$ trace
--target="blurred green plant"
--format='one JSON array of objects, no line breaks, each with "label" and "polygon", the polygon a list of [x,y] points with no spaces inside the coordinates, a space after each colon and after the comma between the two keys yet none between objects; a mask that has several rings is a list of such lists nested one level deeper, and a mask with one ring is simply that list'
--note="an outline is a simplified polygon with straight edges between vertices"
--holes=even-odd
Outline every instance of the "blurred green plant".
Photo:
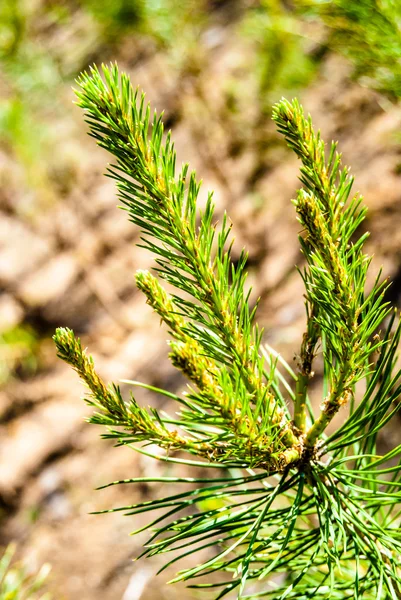
[{"label": "blurred green plant", "polygon": [[2,68],[2,93],[0,99],[0,129],[2,133],[1,144],[11,151],[23,169],[23,184],[36,195],[31,207],[24,211],[30,216],[35,213],[38,205],[42,208],[54,201],[58,193],[53,180],[52,169],[61,169],[54,159],[56,134],[54,123],[66,118],[63,112],[64,81],[68,81],[84,68],[98,52],[111,52],[128,38],[151,40],[166,52],[175,68],[194,66],[200,54],[196,50],[198,38],[207,14],[205,9],[206,1],[189,0],[181,5],[171,0],[117,0],[113,2],[96,2],[92,0],[84,0],[78,4],[61,4],[57,1],[33,3],[28,0],[1,0],[0,5],[0,60]]},{"label": "blurred green plant", "polygon": [[116,32],[120,33],[140,26],[146,17],[147,7],[147,3],[143,0],[115,0],[112,2],[98,2],[95,0],[81,0],[81,6],[88,10],[102,26],[103,33],[106,37],[111,39]]},{"label": "blurred green plant", "polygon": [[[180,58],[175,52],[184,45],[190,45],[190,41],[195,42],[199,33],[207,20],[208,8],[206,0],[185,0],[185,2],[178,3],[173,0],[117,0],[113,2],[100,3],[93,0],[83,0],[81,5],[90,12],[101,26],[102,34],[106,40],[116,40],[116,35],[132,34],[145,35],[154,40],[158,46],[174,53],[175,60]],[[176,36],[179,30],[180,35]]]},{"label": "blurred green plant", "polygon": [[50,594],[44,592],[44,588],[50,569],[49,565],[43,565],[38,573],[32,573],[21,563],[11,563],[17,547],[11,543],[6,549],[0,559],[0,600],[51,600]]},{"label": "blurred green plant", "polygon": [[251,190],[266,171],[271,159],[271,151],[278,143],[270,118],[272,104],[283,96],[292,96],[310,84],[318,74],[321,57],[316,43],[312,42],[309,33],[311,28],[310,23],[289,4],[280,0],[263,0],[250,4],[236,27],[236,33],[240,38],[244,51],[232,76],[227,77],[223,84],[225,103],[221,118],[230,134],[230,148],[234,154],[253,150],[255,161],[248,183]]},{"label": "blurred green plant", "polygon": [[11,377],[17,375],[22,377],[33,374],[36,370],[38,362],[38,338],[32,328],[22,325],[18,325],[0,333],[0,386],[5,384]]},{"label": "blurred green plant", "polygon": [[354,67],[354,77],[364,84],[386,94],[391,98],[396,99],[401,97],[401,3],[397,0],[302,0],[300,4],[305,6],[311,14],[319,16],[328,27],[328,38],[327,42],[330,47],[343,53],[352,63]]},{"label": "blurred green plant", "polygon": [[21,0],[4,0],[0,5],[0,60],[2,68],[2,95],[0,99],[0,128],[2,132],[1,144],[11,151],[24,170],[24,184],[36,192],[40,192],[41,204],[45,205],[52,200],[54,196],[47,166],[50,153],[51,137],[51,115],[55,115],[55,103],[51,101],[62,80],[54,57],[40,44],[35,26],[36,12],[32,3]]},{"label": "blurred green plant", "polygon": [[271,104],[281,95],[293,94],[308,84],[316,73],[318,63],[310,51],[311,43],[306,34],[306,23],[289,5],[281,0],[261,0],[257,5],[246,12],[241,27],[244,36],[253,47],[254,64],[250,70],[255,73],[258,80],[259,111],[262,116],[271,115]]}]

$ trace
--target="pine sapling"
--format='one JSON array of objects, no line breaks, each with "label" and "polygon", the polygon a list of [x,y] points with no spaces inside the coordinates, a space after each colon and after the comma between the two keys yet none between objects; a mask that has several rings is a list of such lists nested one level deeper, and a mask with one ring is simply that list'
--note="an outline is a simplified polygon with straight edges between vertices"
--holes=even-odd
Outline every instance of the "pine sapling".
[{"label": "pine sapling", "polygon": [[[174,483],[177,494],[116,509],[134,515],[164,508],[149,525],[150,538],[142,554],[148,557],[175,551],[167,566],[204,549],[209,556],[178,572],[173,582],[186,581],[219,599],[234,591],[238,598],[401,599],[400,547],[401,444],[380,455],[377,449],[378,435],[398,410],[401,381],[396,354],[401,332],[398,316],[384,299],[386,285],[379,273],[372,287],[366,284],[371,259],[363,253],[367,235],[357,233],[366,213],[361,197],[352,193],[353,181],[333,142],[326,158],[325,144],[297,101],[280,100],[272,112],[279,131],[301,161],[301,189],[293,203],[302,229],[299,239],[306,265],[300,273],[305,284],[306,324],[296,372],[272,349],[264,345],[246,285],[246,252],[234,264],[228,217],[216,223],[211,193],[203,210],[197,208],[200,184],[187,165],[178,170],[170,133],[164,136],[162,120],[131,85],[128,77],[113,66],[80,75],[77,96],[93,138],[115,158],[108,174],[116,180],[119,197],[131,221],[142,231],[142,245],[155,255],[157,277],[146,271],[136,272],[136,284],[170,332],[170,361],[188,378],[189,388],[182,396],[144,384],[145,388],[177,402],[177,413],[172,417],[138,404],[133,393],[125,400],[118,385],[106,386],[95,370],[92,360],[70,329],[59,328],[54,336],[59,356],[75,369],[88,388],[87,402],[95,408],[90,422],[107,427],[104,436],[168,463],[215,469],[216,477],[133,478],[110,484],[133,485],[144,481]],[[317,412],[312,408],[309,396],[316,354],[323,358],[322,404]],[[326,428],[341,409],[342,423],[329,435]],[[154,454],[143,445],[157,444],[165,452]],[[165,281],[174,292],[169,294],[163,286]],[[274,584],[272,574],[283,575]],[[201,501],[215,499],[213,506]]]}]

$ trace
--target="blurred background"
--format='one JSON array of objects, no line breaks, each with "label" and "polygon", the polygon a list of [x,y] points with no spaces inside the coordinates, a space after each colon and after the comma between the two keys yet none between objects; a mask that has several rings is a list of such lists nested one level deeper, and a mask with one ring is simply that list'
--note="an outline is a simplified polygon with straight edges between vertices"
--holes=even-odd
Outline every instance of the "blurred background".
[{"label": "blurred background", "polygon": [[[122,478],[169,473],[167,468],[125,448],[115,449],[99,438],[99,429],[84,422],[89,410],[80,399],[84,391],[75,374],[57,359],[51,337],[57,325],[72,327],[95,357],[98,369],[106,380],[135,379],[176,391],[185,385],[169,365],[165,331],[134,285],[134,270],[153,267],[152,256],[135,246],[140,235],[118,207],[113,182],[103,176],[108,158],[86,134],[86,127],[71,90],[76,76],[90,64],[117,61],[158,110],[165,110],[165,126],[172,129],[179,161],[189,161],[204,181],[203,190],[214,189],[218,216],[226,208],[234,224],[236,254],[245,245],[249,251],[249,268],[254,297],[261,296],[258,322],[265,327],[265,339],[292,362],[304,330],[303,288],[294,264],[302,265],[297,238],[299,227],[290,201],[297,189],[298,163],[271,125],[271,105],[283,96],[299,98],[328,143],[337,138],[346,164],[352,166],[357,188],[364,196],[370,211],[363,227],[371,232],[369,250],[393,282],[388,299],[401,304],[401,109],[401,8],[396,0],[257,0],[65,0],[0,0],[0,546],[16,541],[19,555],[31,569],[50,562],[49,588],[55,599],[110,600],[168,600],[179,592],[185,600],[198,597],[189,590],[166,587],[170,571],[155,578],[159,562],[133,562],[146,536],[129,537],[129,532],[143,524],[138,518],[125,519],[120,513],[94,517],[88,513],[170,492],[147,486],[93,491],[97,486]],[[390,430],[384,443],[392,446],[400,431]],[[155,404],[151,394],[139,394],[140,402]]]}]

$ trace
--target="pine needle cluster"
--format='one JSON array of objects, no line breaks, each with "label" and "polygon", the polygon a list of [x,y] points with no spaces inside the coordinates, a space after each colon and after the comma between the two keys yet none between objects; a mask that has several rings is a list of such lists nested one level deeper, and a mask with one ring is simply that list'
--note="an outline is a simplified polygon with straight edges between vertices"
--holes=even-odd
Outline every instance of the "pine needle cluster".
[{"label": "pine needle cluster", "polygon": [[[133,515],[163,509],[147,527],[152,532],[142,555],[151,556],[174,551],[174,557],[164,566],[204,549],[209,557],[178,573],[173,582],[184,580],[219,599],[233,592],[238,598],[393,599],[401,598],[400,470],[401,444],[383,455],[377,449],[378,434],[398,410],[401,381],[396,354],[401,332],[398,316],[384,300],[386,286],[379,273],[373,286],[366,286],[371,259],[363,253],[367,234],[357,235],[366,213],[360,195],[351,193],[353,181],[333,143],[326,156],[325,144],[298,102],[282,100],[273,109],[273,120],[300,160],[302,187],[293,203],[302,228],[300,243],[306,266],[301,272],[305,287],[307,321],[297,373],[271,349],[264,346],[246,284],[246,252],[233,262],[231,226],[226,215],[217,223],[211,193],[203,209],[198,208],[200,184],[187,165],[178,169],[170,133],[164,136],[162,118],[145,103],[144,96],[133,90],[128,77],[115,66],[93,69],[79,78],[78,103],[98,144],[110,152],[116,161],[107,172],[116,182],[119,197],[131,221],[142,231],[142,245],[155,255],[157,277],[146,271],[136,273],[136,284],[170,332],[170,361],[190,380],[187,392],[181,396],[143,384],[147,389],[177,402],[177,413],[172,417],[138,405],[133,394],[126,400],[117,385],[105,386],[72,330],[59,328],[54,336],[59,356],[73,367],[89,389],[87,400],[96,410],[89,421],[107,427],[106,437],[163,461],[217,470],[217,478],[149,478],[145,481],[175,483],[177,494],[116,509]],[[312,409],[309,397],[315,355],[321,354],[324,362],[322,403],[318,412]],[[327,427],[340,409],[344,418],[336,430],[327,436]],[[145,479],[135,478],[109,484],[134,485]],[[164,451],[155,455],[143,445],[156,444]],[[164,281],[174,293],[166,292]],[[201,501],[214,499],[213,505]]]}]

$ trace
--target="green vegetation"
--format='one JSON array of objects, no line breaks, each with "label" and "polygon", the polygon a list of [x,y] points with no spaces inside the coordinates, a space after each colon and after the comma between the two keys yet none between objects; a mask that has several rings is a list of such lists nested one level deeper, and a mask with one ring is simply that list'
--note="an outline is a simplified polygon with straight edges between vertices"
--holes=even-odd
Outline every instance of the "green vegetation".
[{"label": "green vegetation", "polygon": [[327,42],[329,46],[347,56],[354,65],[354,76],[361,82],[381,92],[385,93],[393,99],[401,98],[401,4],[396,0],[359,0],[355,2],[347,0],[306,0],[305,4],[311,9],[311,13],[321,18],[328,27],[329,33]]},{"label": "green vegetation", "polygon": [[9,545],[0,559],[0,600],[51,600],[50,594],[44,592],[44,585],[49,573],[49,569],[48,565],[44,565],[37,574],[32,574],[26,567],[19,563],[11,564],[16,549],[14,545]]},{"label": "green vegetation", "polygon": [[38,341],[37,336],[31,328],[22,325],[13,327],[0,333],[0,386],[5,384],[9,378],[17,374],[21,377],[34,373],[37,367],[38,357]]},{"label": "green vegetation", "polygon": [[264,117],[271,115],[271,104],[283,94],[292,93],[306,86],[316,73],[318,62],[308,50],[308,39],[305,33],[306,22],[298,15],[278,0],[264,0],[247,12],[241,25],[244,34],[253,48],[253,55],[254,63],[250,71],[255,74],[258,81],[258,98],[260,105],[260,115]]},{"label": "green vegetation", "polygon": [[[282,100],[274,107],[273,118],[280,132],[301,161],[301,188],[293,204],[303,231],[299,242],[307,264],[301,273],[305,285],[306,327],[296,373],[285,361],[264,347],[246,283],[246,252],[233,264],[231,228],[227,215],[217,224],[211,193],[200,210],[200,184],[187,165],[178,170],[171,134],[164,135],[162,120],[132,88],[128,77],[115,66],[83,74],[79,79],[78,103],[98,144],[110,152],[116,163],[108,169],[130,220],[142,231],[142,245],[156,256],[156,276],[140,270],[136,277],[137,285],[170,332],[170,361],[190,380],[187,392],[182,396],[134,382],[177,403],[177,414],[170,415],[140,406],[133,395],[125,401],[117,384],[107,387],[97,373],[92,360],[70,329],[58,329],[54,337],[59,356],[74,368],[89,389],[87,402],[95,408],[90,422],[107,427],[103,436],[167,463],[214,469],[209,477],[132,478],[110,484],[133,485],[143,482],[174,483],[176,494],[113,509],[132,515],[158,511],[147,527],[151,533],[142,555],[151,556],[176,551],[167,566],[202,549],[212,552],[205,558],[194,557],[194,566],[178,572],[172,582],[188,581],[192,587],[211,592],[216,600],[234,591],[238,598],[396,600],[401,596],[401,541],[400,536],[401,444],[381,455],[377,447],[378,436],[400,407],[401,373],[397,366],[397,350],[401,334],[400,320],[384,298],[386,286],[378,274],[372,287],[366,284],[371,259],[363,253],[367,234],[357,235],[366,213],[359,195],[352,192],[353,181],[333,142],[326,157],[325,144],[298,102]],[[322,403],[318,412],[312,409],[309,396],[316,357],[323,361]],[[327,427],[341,408],[345,419],[328,434]],[[158,454],[147,447],[150,443],[160,447]],[[279,584],[270,580],[270,575],[280,575]]]},{"label": "green vegetation", "polygon": [[[57,143],[59,130],[73,131],[74,124],[66,107],[66,90],[73,78],[99,56],[103,58],[118,56],[120,49],[129,46],[131,55],[143,54],[149,56],[158,52],[166,59],[179,87],[185,87],[184,79],[189,79],[189,87],[199,94],[196,82],[213,56],[209,51],[206,33],[211,30],[212,38],[221,21],[218,4],[212,10],[205,0],[187,0],[183,3],[166,0],[122,0],[101,3],[89,0],[78,3],[41,2],[32,4],[26,0],[4,0],[0,5],[0,60],[2,67],[4,92],[0,100],[0,126],[2,134],[2,143],[23,168],[19,183],[33,192],[32,207],[24,207],[25,216],[32,216],[38,206],[43,210],[58,198],[57,180],[63,171],[72,179],[75,165],[68,153],[64,155]],[[311,80],[318,64],[305,49],[309,41],[302,35],[303,20],[276,0],[265,0],[249,8],[237,8],[238,16],[233,19],[232,34],[245,49],[238,57],[237,69],[245,69],[250,77],[249,96],[243,92],[242,80],[227,72],[219,84],[228,97],[222,118],[234,122],[239,134],[248,130],[247,139],[257,138],[260,147],[264,147],[266,115],[270,110],[271,103],[284,93],[293,93]],[[250,126],[239,113],[251,102],[258,107],[256,121]]]}]

